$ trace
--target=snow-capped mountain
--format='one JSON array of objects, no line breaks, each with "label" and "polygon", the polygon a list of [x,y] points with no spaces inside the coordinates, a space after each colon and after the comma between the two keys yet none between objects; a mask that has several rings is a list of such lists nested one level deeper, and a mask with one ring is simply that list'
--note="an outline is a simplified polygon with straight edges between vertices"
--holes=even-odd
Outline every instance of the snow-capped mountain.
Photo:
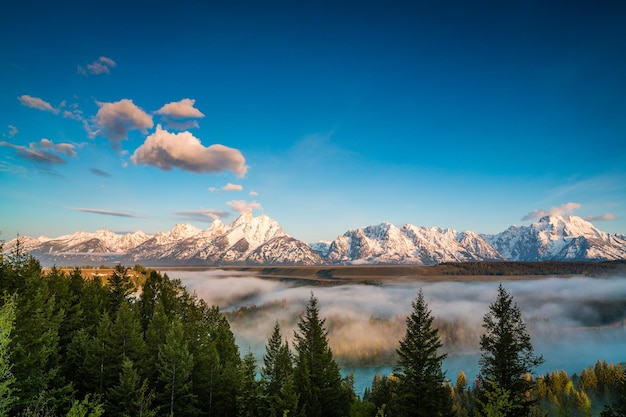
[{"label": "snow-capped mountain", "polygon": [[[207,229],[201,229],[189,224],[177,224],[171,230],[150,235],[141,232],[117,234],[107,229],[101,229],[94,232],[78,232],[56,238],[40,237],[19,237],[21,250],[38,258],[43,265],[65,265],[110,264],[116,262],[143,264],[147,266],[261,264],[317,265],[328,264],[406,264],[429,265],[445,262],[485,261],[596,260],[626,259],[626,240],[623,235],[612,235],[602,231],[578,216],[559,216],[545,217],[528,226],[512,226],[497,235],[481,235],[472,231],[458,232],[454,230],[435,227],[421,227],[409,224],[398,227],[390,223],[385,223],[349,230],[331,242],[324,241],[308,245],[286,234],[276,221],[264,215],[254,217],[250,214],[245,214],[228,224],[216,219]],[[15,248],[17,238],[4,244],[3,251],[10,254]]]},{"label": "snow-capped mountain", "polygon": [[[256,249],[273,238],[287,236],[278,223],[265,215],[254,217],[250,214],[243,214],[234,221],[227,225],[216,219],[206,230],[197,230],[192,233],[185,234],[177,238],[172,238],[172,231],[168,232],[167,236],[149,240],[128,252],[128,259],[140,263],[172,265],[172,263],[181,264],[229,264],[246,263],[249,255]],[[277,262],[281,261],[282,253],[274,253]]]},{"label": "snow-capped mountain", "polygon": [[247,259],[250,263],[265,264],[305,265],[319,265],[325,263],[324,259],[318,253],[302,242],[294,238],[287,236],[279,236],[273,238],[261,245],[251,252]]},{"label": "snow-capped mountain", "polygon": [[599,230],[589,222],[579,217],[569,215],[565,216],[547,216],[528,226],[512,226],[503,232],[496,235],[488,235],[484,236],[487,241],[507,259],[515,261],[566,260],[609,260],[626,259],[626,240]]},{"label": "snow-capped mountain", "polygon": [[502,256],[485,242],[478,234],[468,231],[459,233],[452,229],[418,227],[413,225],[407,224],[399,228],[389,223],[383,223],[379,225],[350,230],[332,242],[326,257],[330,262],[358,264],[384,264],[402,263],[426,265],[454,261],[505,260]]},{"label": "snow-capped mountain", "polygon": [[[117,234],[104,228],[92,233],[81,231],[55,238],[42,237],[34,238],[25,237],[19,239],[23,251],[30,253],[40,260],[42,264],[65,264],[69,263],[79,265],[90,263],[107,262],[124,256],[126,252],[147,240],[150,236],[141,231],[123,234]],[[15,247],[18,239],[13,239],[5,244],[4,251],[10,253]]]}]

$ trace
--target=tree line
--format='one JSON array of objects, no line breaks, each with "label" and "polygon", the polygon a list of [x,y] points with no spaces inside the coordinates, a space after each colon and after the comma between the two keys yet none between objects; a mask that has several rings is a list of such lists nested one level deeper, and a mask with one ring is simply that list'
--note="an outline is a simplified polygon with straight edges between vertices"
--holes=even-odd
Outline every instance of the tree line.
[{"label": "tree line", "polygon": [[140,268],[143,283],[138,289],[126,266],[118,265],[109,277],[84,278],[79,267],[67,274],[56,268],[44,273],[38,260],[19,252],[19,248],[0,260],[0,416],[141,416],[459,416],[515,416],[590,415],[592,401],[597,399],[612,406],[603,410],[603,417],[623,416],[626,403],[624,376],[620,367],[599,362],[574,381],[561,372],[533,379],[531,371],[543,359],[534,353],[519,310],[502,285],[484,320],[485,333],[481,338],[481,376],[471,384],[461,372],[454,387],[447,382],[442,367],[442,342],[423,294],[420,290],[407,319],[407,331],[397,350],[397,366],[390,376],[377,376],[361,398],[354,392],[352,376],[342,378],[328,341],[325,319],[319,315],[318,301],[313,293],[298,322],[291,347],[276,323],[268,339],[261,364],[250,351],[241,354],[224,312],[185,290],[180,281],[154,271]]}]

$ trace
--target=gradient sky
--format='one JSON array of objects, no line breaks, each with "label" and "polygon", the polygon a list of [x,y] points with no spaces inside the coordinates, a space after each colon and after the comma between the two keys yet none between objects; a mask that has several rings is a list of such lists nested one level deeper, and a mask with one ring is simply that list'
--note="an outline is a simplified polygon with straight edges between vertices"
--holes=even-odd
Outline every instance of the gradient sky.
[{"label": "gradient sky", "polygon": [[219,2],[192,0],[140,2],[130,0],[99,2],[14,2],[4,10],[0,32],[0,239],[9,240],[17,235],[54,237],[80,230],[93,231],[104,226],[116,232],[142,230],[147,233],[169,230],[176,223],[190,223],[205,229],[215,217],[229,223],[246,210],[271,216],[291,235],[306,242],[331,240],[348,229],[385,222],[497,233],[513,224],[526,225],[548,213],[571,213],[592,220],[597,227],[612,234],[626,232],[626,2],[464,1],[413,1]]}]

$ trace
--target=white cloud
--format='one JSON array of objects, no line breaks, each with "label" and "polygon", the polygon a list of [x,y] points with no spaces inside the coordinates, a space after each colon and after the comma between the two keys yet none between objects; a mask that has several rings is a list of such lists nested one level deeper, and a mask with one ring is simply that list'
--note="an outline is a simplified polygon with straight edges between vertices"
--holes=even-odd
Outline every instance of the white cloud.
[{"label": "white cloud", "polygon": [[554,216],[570,214],[579,209],[582,206],[578,203],[570,202],[560,206],[554,207],[547,209],[537,209],[525,215],[520,221],[525,221],[538,219],[542,217],[549,216]]},{"label": "white cloud", "polygon": [[605,214],[598,216],[588,216],[584,217],[584,219],[591,222],[598,221],[609,221],[616,220],[616,216],[614,214],[610,213],[605,213]]},{"label": "white cloud", "polygon": [[250,191],[249,194],[251,196],[258,196],[258,192],[254,191]]},{"label": "white cloud", "polygon": [[198,110],[198,109],[194,107],[195,101],[194,99],[185,98],[177,102],[171,102],[166,104],[154,113],[161,115],[170,117],[175,119],[194,118],[202,118],[206,116]]},{"label": "white cloud", "polygon": [[94,117],[94,122],[96,129],[92,134],[103,136],[109,139],[111,144],[114,149],[119,149],[121,141],[127,138],[129,130],[139,130],[147,134],[147,129],[152,128],[154,124],[151,116],[134,104],[132,100],[128,99],[123,99],[116,102],[97,102],[99,109],[97,113]]},{"label": "white cloud", "polygon": [[145,142],[134,153],[131,157],[131,161],[135,164],[141,164],[154,165],[163,170],[169,170],[176,168],[198,173],[207,172],[220,172],[226,170],[230,170],[240,177],[246,174],[248,168],[245,164],[245,159],[239,150],[216,144],[205,147],[201,144],[200,140],[193,136],[190,132],[172,133],[162,129],[160,125],[157,125],[156,131],[146,138]]},{"label": "white cloud", "polygon": [[229,183],[227,183],[223,188],[224,191],[239,191],[243,190],[243,186],[241,185]]},{"label": "white cloud", "polygon": [[19,132],[17,128],[15,126],[9,125],[8,124],[9,131],[8,135],[10,138],[14,136]]},{"label": "white cloud", "polygon": [[212,192],[229,191],[239,191],[243,190],[243,186],[237,184],[227,183],[226,185],[221,188],[214,187],[210,187],[209,186],[208,191]]},{"label": "white cloud", "polygon": [[86,65],[86,70],[84,67],[80,66],[77,67],[77,72],[82,75],[88,76],[88,72],[93,75],[108,74],[110,73],[110,69],[116,67],[116,62],[110,58],[104,56],[100,56],[98,60]]},{"label": "white cloud", "polygon": [[263,209],[260,203],[254,201],[250,202],[243,200],[233,200],[225,203],[239,213],[242,214],[252,213],[253,209]]},{"label": "white cloud", "polygon": [[33,108],[43,111],[47,111],[55,114],[59,114],[59,109],[55,108],[49,103],[40,98],[27,95],[23,95],[18,97],[18,99],[22,105]]}]

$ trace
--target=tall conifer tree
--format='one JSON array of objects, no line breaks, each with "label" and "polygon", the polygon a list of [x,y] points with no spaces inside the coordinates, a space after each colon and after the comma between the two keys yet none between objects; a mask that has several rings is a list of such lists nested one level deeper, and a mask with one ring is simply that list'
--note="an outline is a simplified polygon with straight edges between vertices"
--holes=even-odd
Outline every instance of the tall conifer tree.
[{"label": "tall conifer tree", "polygon": [[[533,387],[533,381],[526,375],[531,373],[533,368],[543,363],[543,358],[534,354],[533,347],[519,308],[513,301],[513,297],[500,284],[498,290],[496,301],[490,305],[489,311],[484,317],[483,326],[486,332],[482,335],[480,340],[481,356],[479,360],[483,394],[491,390],[497,390],[508,396],[512,403],[511,411],[509,415],[513,417],[528,415],[532,403],[527,394]],[[481,410],[481,404],[485,404],[479,394],[478,403],[479,413]]]},{"label": "tall conifer tree", "polygon": [[412,311],[407,320],[407,328],[405,336],[400,342],[400,346],[397,350],[398,358],[398,365],[395,370],[398,381],[397,413],[401,416],[421,416],[425,417],[446,416],[452,416],[451,392],[444,384],[445,375],[442,369],[442,361],[447,355],[439,352],[442,346],[437,328],[433,326],[433,318],[424,298],[422,290],[420,290],[416,299],[412,304]]},{"label": "tall conifer tree", "polygon": [[297,354],[295,376],[295,385],[299,398],[298,407],[301,414],[308,417],[335,416],[344,416],[349,414],[350,398],[343,385],[338,365],[333,358],[332,352],[328,344],[327,331],[324,327],[325,320],[320,318],[316,297],[312,294],[306,309],[298,323],[298,328],[295,334],[295,347]]},{"label": "tall conifer tree", "polygon": [[285,412],[293,414],[297,406],[297,398],[293,383],[293,359],[287,341],[283,340],[278,322],[276,322],[272,334],[268,340],[261,373],[263,386],[265,412],[268,416],[275,417],[280,417]]}]

